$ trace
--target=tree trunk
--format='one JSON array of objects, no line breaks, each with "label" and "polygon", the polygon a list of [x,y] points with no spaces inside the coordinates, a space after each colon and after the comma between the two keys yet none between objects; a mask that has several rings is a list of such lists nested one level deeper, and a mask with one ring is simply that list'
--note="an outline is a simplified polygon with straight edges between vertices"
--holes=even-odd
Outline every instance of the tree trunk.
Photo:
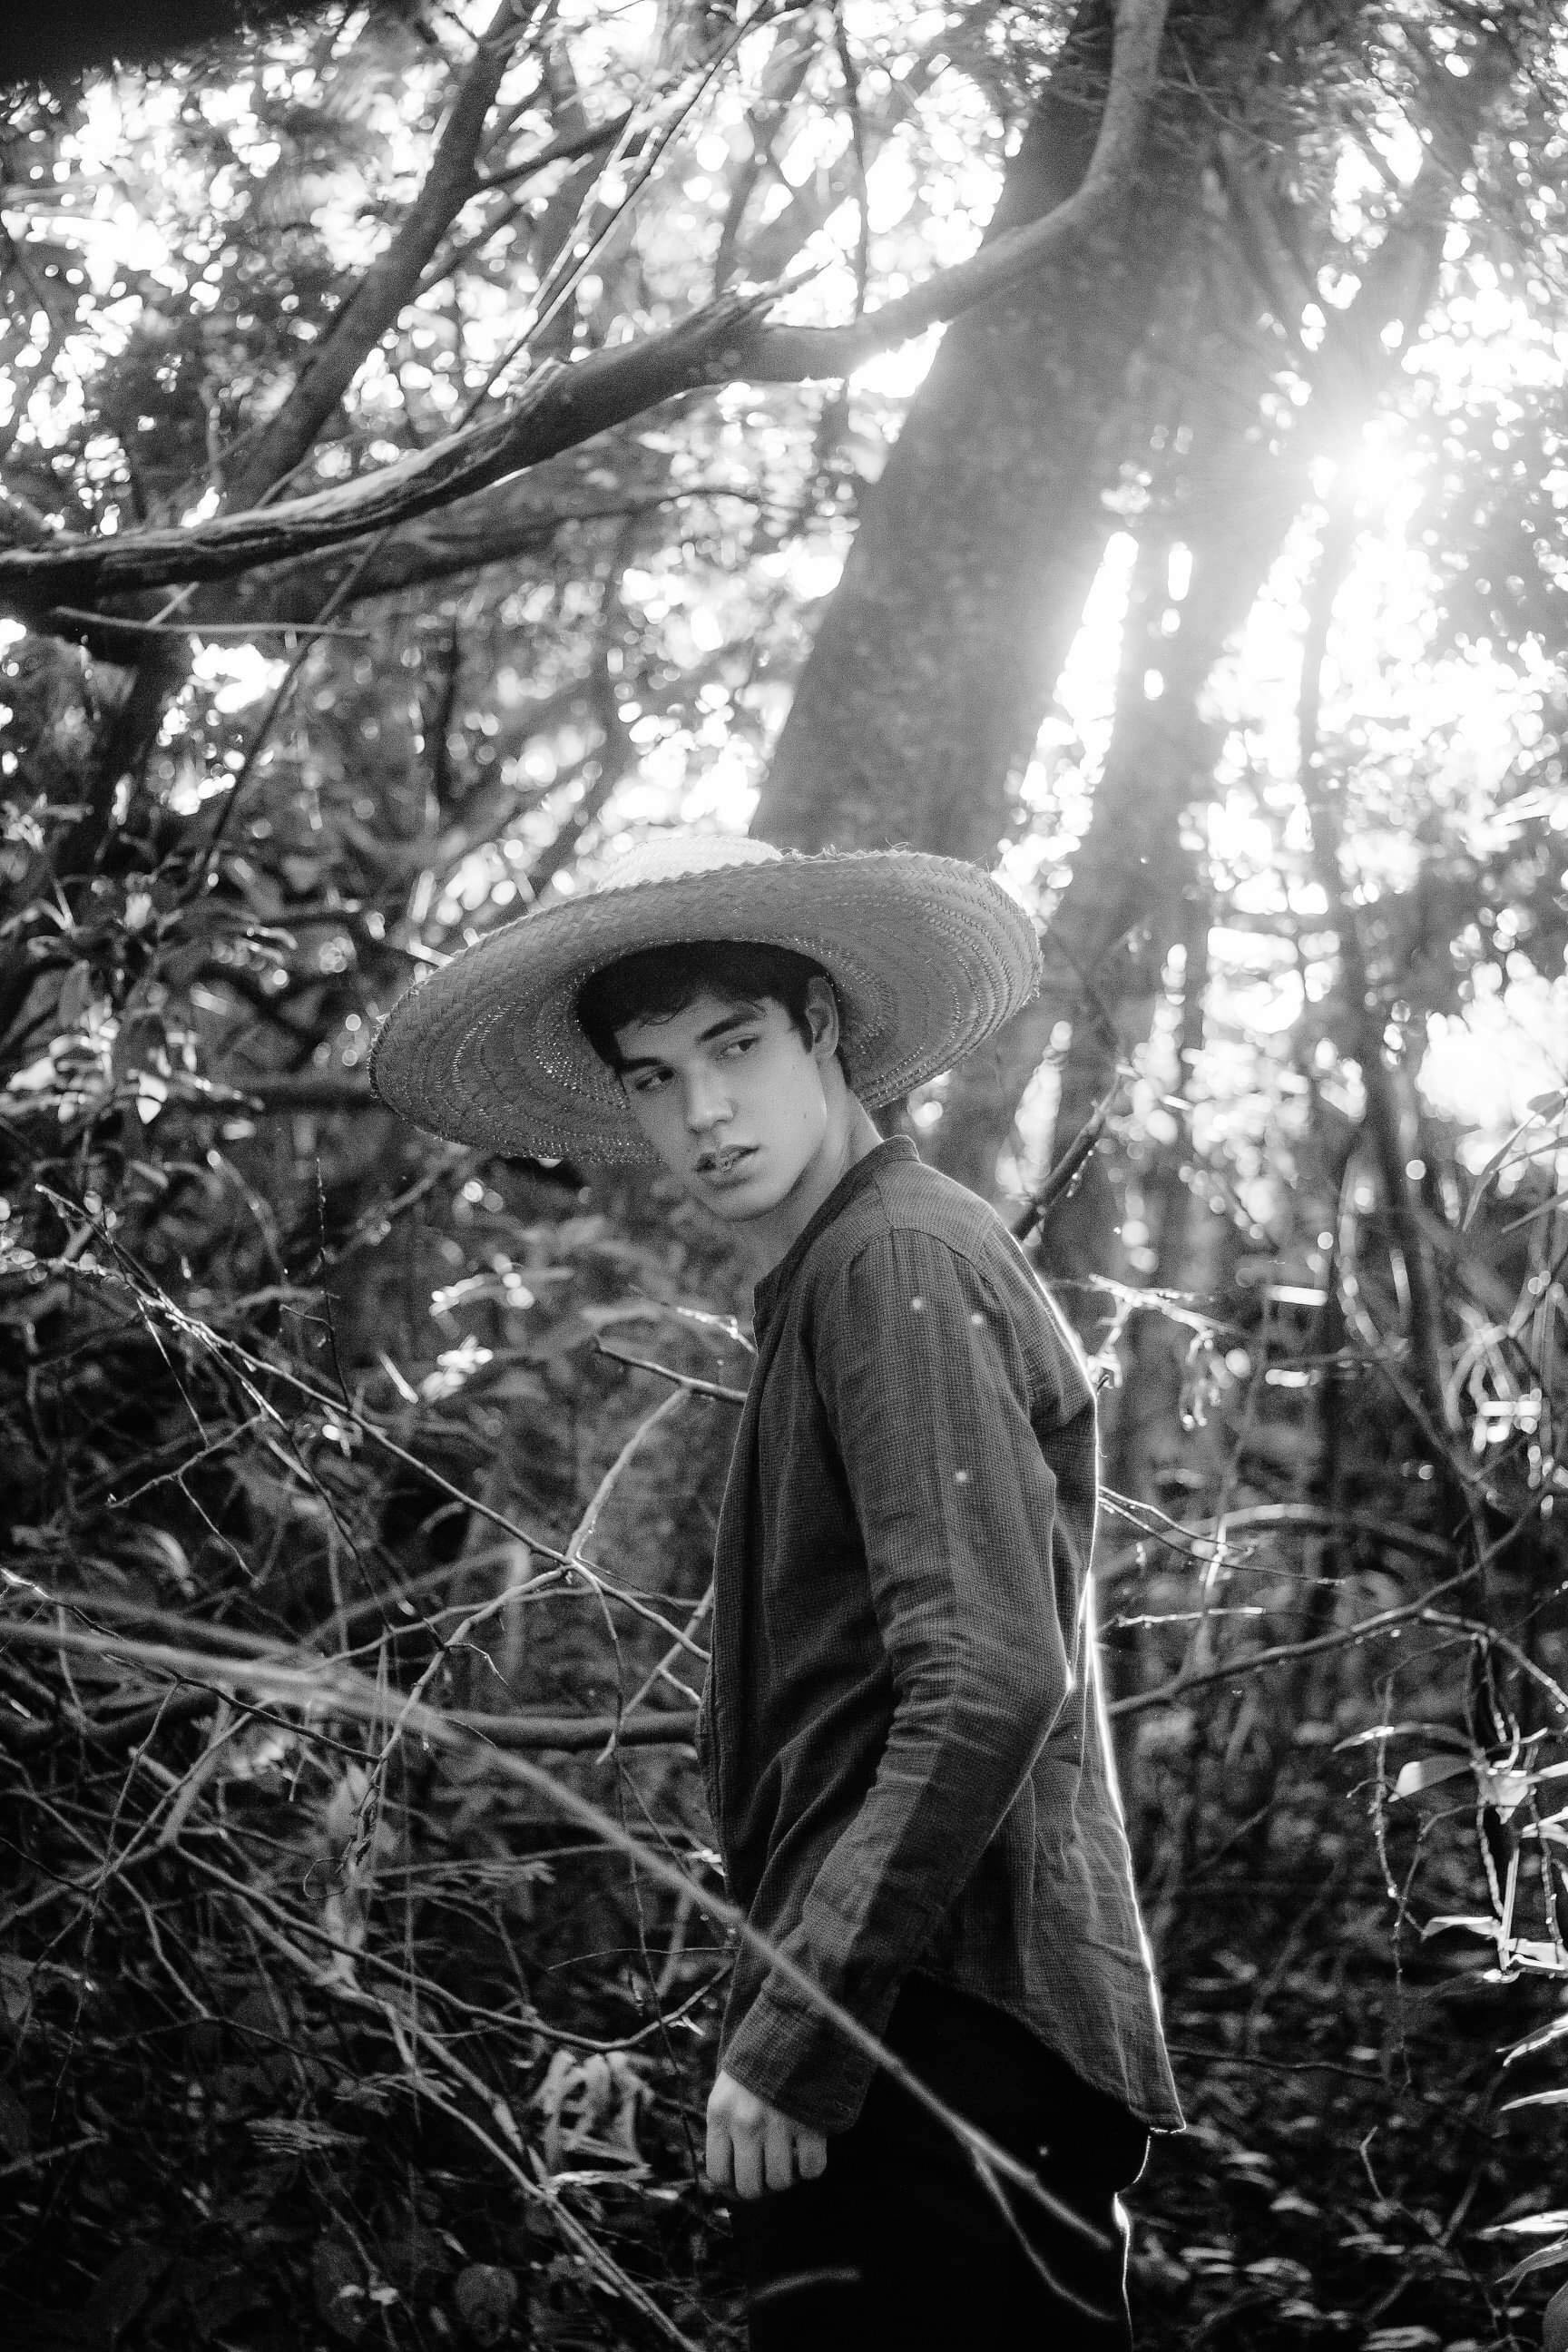
[{"label": "tree trunk", "polygon": [[[879,483],[866,496],[860,529],[805,671],[760,800],[753,829],[782,845],[805,849],[903,843],[991,863],[1011,821],[1009,783],[1027,761],[1098,563],[1108,523],[1101,497],[1119,469],[1128,364],[1145,336],[1161,287],[1189,229],[1203,155],[1164,100],[1117,226],[1079,253],[952,324]],[[1110,8],[1087,0],[1009,171],[989,236],[1043,216],[1079,185],[1095,141],[1110,55]]]},{"label": "tree trunk", "polygon": [[[1112,735],[1087,832],[1074,856],[1071,880],[1046,931],[1046,983],[1032,1016],[1037,1034],[1065,1020],[1070,1026],[1054,1130],[1058,1141],[1075,1134],[1146,1039],[1167,956],[1183,931],[1184,897],[1192,881],[1182,818],[1212,774],[1216,744],[1201,706],[1204,690],[1225,646],[1247,615],[1297,503],[1296,478],[1271,501],[1248,495],[1229,459],[1241,455],[1241,416],[1210,479],[1227,483],[1226,495],[1194,499],[1187,530],[1193,569],[1174,635],[1165,635],[1167,525],[1151,543],[1152,579],[1130,602]],[[1059,1278],[1114,1269],[1118,1217],[1113,1189],[1101,1157],[1041,1233],[1042,1263]],[[1001,1134],[963,1098],[952,1105],[954,1132],[949,1166],[980,1189],[989,1184]]]},{"label": "tree trunk", "polygon": [[[1195,1447],[1182,1423],[1191,1332],[1154,1307],[1131,1318],[1123,1352],[1123,1376],[1107,1454],[1109,1483],[1120,1492],[1171,1508],[1164,1481],[1172,1471],[1190,1460]],[[1192,1139],[1185,1120],[1172,1141],[1163,1148],[1145,1181],[1145,1196],[1152,1210],[1155,1241],[1154,1289],[1161,1294],[1194,1288],[1194,1197],[1186,1178]],[[1190,1110],[1192,1070],[1204,1041],[1211,903],[1209,889],[1194,877],[1184,904],[1184,964],[1175,1094]]]},{"label": "tree trunk", "polygon": [[[1215,661],[1245,617],[1309,488],[1312,458],[1363,421],[1398,363],[1380,338],[1395,319],[1413,328],[1429,299],[1451,195],[1485,109],[1483,91],[1445,121],[1348,309],[1334,314],[1315,369],[1315,397],[1282,447],[1258,418],[1279,347],[1258,324],[1260,300],[1297,337],[1289,289],[1238,278],[1242,234],[1260,201],[1226,150],[1238,244],[1218,255],[1224,282],[1206,340],[1190,332],[1199,273],[1182,265],[1196,246],[1198,175],[1205,144],[1165,107],[1113,247],[1075,271],[1064,268],[954,323],[887,465],[804,676],[753,824],[764,836],[798,848],[904,842],[989,863],[1011,825],[1010,782],[1026,762],[1105,540],[1104,491],[1141,437],[1128,370],[1160,308],[1173,322],[1168,370],[1200,386],[1195,421],[1211,454],[1182,468],[1185,510],[1168,528],[1193,549],[1193,579],[1172,640],[1156,629],[1146,665],[1161,673],[1157,699],[1126,676],[1111,748],[1069,888],[1048,929],[1044,995],[953,1079],[933,1149],[947,1172],[987,1193],[1017,1102],[1059,1022],[1072,1030],[1055,1130],[1059,1140],[1077,1133],[1145,1030],[1156,976],[1179,925],[1182,813],[1205,790],[1213,758],[1200,700]],[[1009,174],[995,228],[1058,201],[1087,152],[1104,68],[1103,16],[1086,9]],[[1058,1274],[1107,1266],[1116,1213],[1104,1172],[1096,1164],[1052,1219],[1046,1256]],[[1206,28],[1215,56],[1224,35],[1217,13]]]}]

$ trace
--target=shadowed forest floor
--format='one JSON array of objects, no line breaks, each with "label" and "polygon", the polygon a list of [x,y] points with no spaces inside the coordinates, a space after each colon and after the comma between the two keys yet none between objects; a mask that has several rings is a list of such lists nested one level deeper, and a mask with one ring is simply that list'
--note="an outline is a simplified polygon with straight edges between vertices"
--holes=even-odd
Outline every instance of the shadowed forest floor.
[{"label": "shadowed forest floor", "polygon": [[[1164,1962],[1168,2022],[1190,2130],[1158,2141],[1132,2200],[1134,2307],[1145,2352],[1339,2346],[1373,2352],[1498,2352],[1539,2342],[1540,2283],[1506,2297],[1496,2284],[1513,2254],[1478,2235],[1488,2224],[1555,2204],[1563,2170],[1563,2135],[1551,2110],[1501,2117],[1496,2046],[1551,2011],[1519,1990],[1480,1986],[1448,1938],[1410,1945],[1396,1968],[1365,1817],[1346,1800],[1300,1875],[1258,1872],[1237,1852],[1193,1881],[1173,1921]],[[160,2031],[110,1942],[89,1963],[94,1989],[66,1969],[28,2022],[76,2064],[58,2112],[34,2134],[47,2166],[13,2165],[4,2292],[14,2352],[173,2352],[192,2343],[268,2352],[305,2345],[629,2347],[657,2344],[661,2332],[585,2283],[580,2250],[476,2158],[472,2134],[454,2128],[440,2085],[426,2104],[384,2074],[384,2043],[357,2028],[351,2005],[314,2022],[267,1972],[229,1989],[225,2022]],[[721,2210],[694,2175],[715,2005],[711,1996],[626,2058],[554,2062],[554,2098],[521,2040],[517,2063],[574,2210],[696,2345],[742,2344]],[[696,1934],[679,1961],[681,1984],[710,1979],[715,1957]],[[577,2030],[594,2023],[583,1970],[565,1969]],[[625,2000],[601,1997],[605,2028],[625,2030]]]}]

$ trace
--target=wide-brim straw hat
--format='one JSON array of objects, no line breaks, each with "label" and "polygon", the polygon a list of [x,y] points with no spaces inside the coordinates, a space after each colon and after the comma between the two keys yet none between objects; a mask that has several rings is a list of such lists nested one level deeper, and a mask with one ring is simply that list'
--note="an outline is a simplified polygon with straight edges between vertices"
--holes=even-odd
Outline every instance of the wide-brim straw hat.
[{"label": "wide-brim straw hat", "polygon": [[370,1066],[374,1090],[388,1106],[431,1132],[507,1155],[623,1164],[647,1163],[654,1156],[630,1117],[619,1082],[592,1048],[575,1015],[576,994],[590,973],[650,946],[710,940],[757,942],[790,949],[816,961],[832,977],[840,1003],[842,1047],[855,1093],[870,1108],[901,1096],[960,1062],[1037,992],[1040,955],[1032,919],[995,881],[968,863],[913,851],[785,855],[761,840],[667,834],[621,855],[600,884],[500,927],[418,984],[391,1011],[377,1036]]}]

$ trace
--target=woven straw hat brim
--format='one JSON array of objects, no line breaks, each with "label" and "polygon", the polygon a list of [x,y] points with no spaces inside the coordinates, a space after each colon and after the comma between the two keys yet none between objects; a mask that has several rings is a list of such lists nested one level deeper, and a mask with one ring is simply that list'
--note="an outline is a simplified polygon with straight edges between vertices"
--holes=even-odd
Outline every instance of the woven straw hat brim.
[{"label": "woven straw hat brim", "polygon": [[835,981],[843,1015],[843,1047],[856,1094],[871,1108],[900,1096],[961,1061],[1035,994],[1040,981],[1039,948],[1031,919],[995,882],[970,864],[912,851],[783,856],[597,890],[519,919],[490,934],[416,987],[391,1011],[377,1037],[370,1068],[374,1090],[390,1108],[433,1133],[505,1154],[628,1165],[654,1158],[629,1116],[619,1083],[594,1052],[574,1016],[575,996],[587,975],[644,947],[712,939],[761,942],[791,949],[818,962]]}]

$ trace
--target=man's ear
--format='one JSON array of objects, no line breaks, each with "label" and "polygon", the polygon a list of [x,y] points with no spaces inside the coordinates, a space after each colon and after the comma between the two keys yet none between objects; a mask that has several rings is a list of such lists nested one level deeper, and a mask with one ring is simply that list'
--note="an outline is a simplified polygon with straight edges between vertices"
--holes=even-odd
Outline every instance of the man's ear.
[{"label": "man's ear", "polygon": [[805,1012],[812,1036],[813,1057],[825,1063],[832,1061],[838,1050],[840,1024],[837,997],[831,985],[826,979],[814,978],[807,984]]}]

